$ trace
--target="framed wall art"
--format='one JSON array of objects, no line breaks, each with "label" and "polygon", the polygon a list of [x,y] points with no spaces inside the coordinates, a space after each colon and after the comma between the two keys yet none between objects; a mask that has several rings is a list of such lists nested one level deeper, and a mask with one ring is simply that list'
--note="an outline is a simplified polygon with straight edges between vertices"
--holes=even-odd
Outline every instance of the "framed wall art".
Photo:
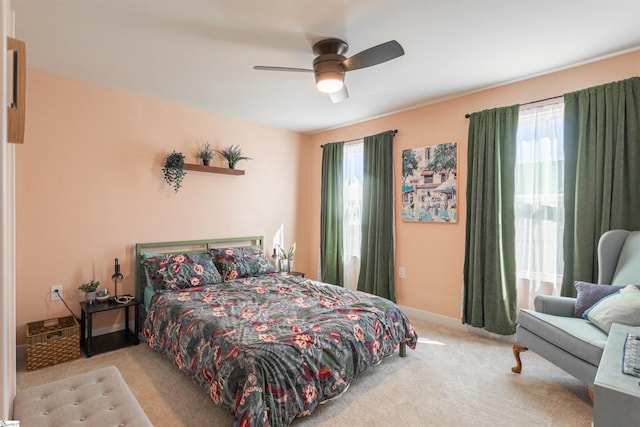
[{"label": "framed wall art", "polygon": [[407,222],[434,222],[457,223],[457,143],[450,142],[431,146],[403,150],[402,155],[402,221]]}]

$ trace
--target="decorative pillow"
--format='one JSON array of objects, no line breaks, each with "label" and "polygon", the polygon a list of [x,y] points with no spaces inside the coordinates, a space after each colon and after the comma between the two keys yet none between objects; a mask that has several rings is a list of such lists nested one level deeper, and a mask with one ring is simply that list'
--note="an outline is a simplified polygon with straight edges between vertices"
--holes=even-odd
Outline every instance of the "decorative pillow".
[{"label": "decorative pillow", "polygon": [[574,285],[577,292],[577,297],[573,315],[576,317],[583,317],[584,312],[604,297],[612,294],[624,288],[624,286],[607,285],[588,283],[587,282],[575,281]]},{"label": "decorative pillow", "polygon": [[228,248],[217,248],[211,249],[211,256],[221,272],[224,281],[228,281],[236,278],[254,276],[277,272],[266,258],[262,250],[258,247],[230,247]]},{"label": "decorative pillow", "polygon": [[635,285],[628,285],[617,292],[602,299],[582,315],[596,326],[608,334],[613,322],[633,326],[640,326],[640,291]]},{"label": "decorative pillow", "polygon": [[222,278],[209,254],[204,253],[202,254],[162,254],[143,259],[143,263],[151,284],[156,292],[163,290],[175,290],[223,282]]},{"label": "decorative pillow", "polygon": [[143,255],[141,262],[144,268],[148,286],[152,286],[155,291],[163,289],[164,275],[164,270],[166,269],[167,261],[167,256],[162,254],[149,254],[149,256]]},{"label": "decorative pillow", "polygon": [[152,283],[149,274],[147,266],[145,263],[145,259],[156,257],[160,254],[148,252],[143,252],[142,257],[143,255],[143,257],[140,262],[140,263],[143,267],[143,271],[144,270],[147,287],[152,287]]}]

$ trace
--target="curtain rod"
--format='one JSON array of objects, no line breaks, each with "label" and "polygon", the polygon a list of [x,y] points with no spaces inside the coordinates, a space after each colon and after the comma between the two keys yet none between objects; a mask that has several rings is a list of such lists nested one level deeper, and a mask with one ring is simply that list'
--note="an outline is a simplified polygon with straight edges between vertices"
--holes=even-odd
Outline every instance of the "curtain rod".
[{"label": "curtain rod", "polygon": [[[365,138],[363,137],[359,138],[357,138],[344,141],[341,141],[346,143],[348,142],[351,142],[359,140]],[[399,132],[397,131],[399,130],[395,129],[393,131],[394,136]],[[324,144],[323,144],[319,146],[322,148],[324,147]]]},{"label": "curtain rod", "polygon": [[[524,103],[520,104],[521,106],[533,104],[554,99],[561,98],[565,95],[557,95],[559,96],[555,96],[537,100]],[[465,118],[470,118],[470,114],[466,113],[468,114],[465,114]]]}]

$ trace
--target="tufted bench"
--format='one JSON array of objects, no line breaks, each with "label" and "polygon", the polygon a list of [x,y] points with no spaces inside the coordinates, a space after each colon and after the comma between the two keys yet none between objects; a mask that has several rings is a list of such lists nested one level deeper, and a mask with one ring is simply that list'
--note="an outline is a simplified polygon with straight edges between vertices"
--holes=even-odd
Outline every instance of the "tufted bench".
[{"label": "tufted bench", "polygon": [[105,368],[42,385],[18,392],[14,400],[14,411],[13,418],[20,421],[20,427],[43,426],[77,426],[92,427],[96,426],[125,427],[153,426],[130,390],[116,367],[111,366]]}]

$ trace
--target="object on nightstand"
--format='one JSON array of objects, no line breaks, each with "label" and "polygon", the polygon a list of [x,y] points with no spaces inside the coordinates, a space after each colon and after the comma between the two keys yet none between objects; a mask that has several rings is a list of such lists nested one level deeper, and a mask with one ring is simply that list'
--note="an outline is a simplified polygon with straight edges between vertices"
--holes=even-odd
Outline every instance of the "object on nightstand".
[{"label": "object on nightstand", "polygon": [[273,249],[273,253],[271,257],[271,261],[276,271],[279,271],[280,264],[279,261],[279,249],[280,245],[276,244]]},{"label": "object on nightstand", "polygon": [[279,264],[280,262],[279,268],[280,272],[286,273],[290,273],[293,269],[293,261],[294,255],[296,248],[296,243],[294,242],[290,247],[288,251],[283,250],[285,249],[280,248],[279,259]]},{"label": "object on nightstand", "polygon": [[96,300],[99,302],[104,302],[106,301],[111,297],[106,289],[99,289],[96,293]]},{"label": "object on nightstand", "polygon": [[79,290],[85,293],[85,297],[88,304],[94,304],[96,297],[96,292],[101,282],[92,280],[79,286]]},{"label": "object on nightstand", "polygon": [[120,271],[120,265],[118,259],[119,258],[115,258],[114,267],[114,274],[112,275],[112,279],[114,282],[115,287],[114,294],[114,298],[115,302],[122,304],[129,303],[133,297],[127,296],[118,296],[117,285],[118,281],[123,279],[123,275]]},{"label": "object on nightstand", "polygon": [[132,301],[133,299],[133,297],[129,295],[122,295],[115,298],[114,299],[116,303],[122,304],[126,304]]}]

